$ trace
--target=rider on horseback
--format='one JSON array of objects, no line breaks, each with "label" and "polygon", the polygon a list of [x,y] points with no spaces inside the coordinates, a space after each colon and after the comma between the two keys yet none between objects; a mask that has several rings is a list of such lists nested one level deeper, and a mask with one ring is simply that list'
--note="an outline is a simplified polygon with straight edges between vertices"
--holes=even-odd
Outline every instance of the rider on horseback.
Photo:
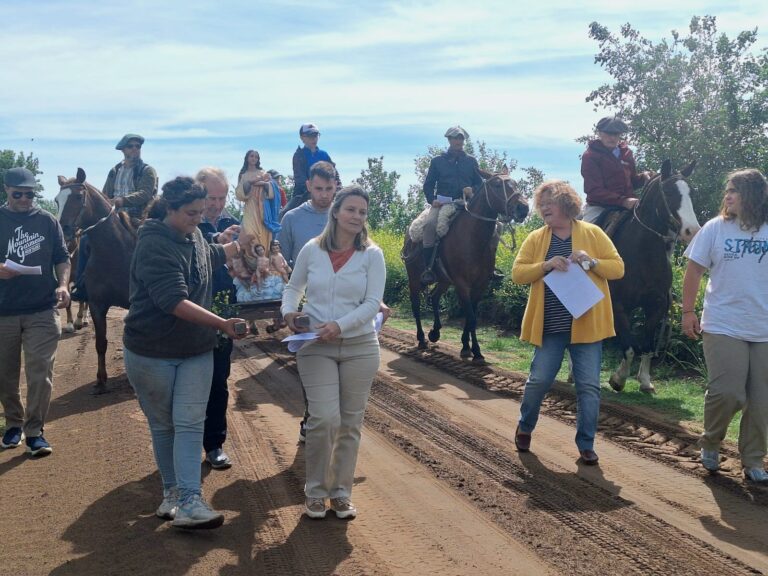
[{"label": "rider on horseback", "polygon": [[464,152],[464,144],[469,135],[462,127],[456,126],[448,129],[445,134],[449,144],[448,150],[431,160],[423,188],[426,199],[431,208],[424,226],[423,237],[423,254],[425,269],[421,276],[422,285],[436,282],[436,278],[432,269],[436,252],[436,231],[439,212],[442,205],[461,198],[465,187],[483,185],[477,160]]},{"label": "rider on horseback", "polygon": [[[132,223],[137,226],[141,221],[145,210],[150,201],[156,196],[158,188],[158,178],[155,169],[143,162],[141,158],[141,147],[144,142],[144,138],[137,134],[125,134],[114,148],[123,152],[125,158],[110,170],[102,192],[112,200],[116,210],[124,210],[130,218]],[[83,272],[87,263],[90,251],[88,244],[87,235],[83,235],[80,244],[80,253],[72,297],[76,301],[87,301]]]},{"label": "rider on horseback", "polygon": [[586,203],[582,215],[584,221],[595,223],[607,209],[619,210],[623,209],[632,210],[639,200],[634,191],[645,185],[650,178],[650,174],[646,172],[638,174],[632,152],[620,136],[628,130],[627,124],[616,116],[606,116],[597,123],[598,138],[589,141],[587,149],[582,156],[581,173],[584,179],[584,191],[586,195]]}]

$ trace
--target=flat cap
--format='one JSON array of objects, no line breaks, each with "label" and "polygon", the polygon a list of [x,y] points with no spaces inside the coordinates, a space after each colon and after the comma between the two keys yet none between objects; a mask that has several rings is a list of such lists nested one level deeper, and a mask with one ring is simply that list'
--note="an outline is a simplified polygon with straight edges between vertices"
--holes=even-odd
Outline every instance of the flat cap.
[{"label": "flat cap", "polygon": [[145,140],[141,135],[135,134],[129,134],[124,135],[118,143],[115,148],[118,150],[123,150],[128,143],[132,140],[137,140],[142,146]]},{"label": "flat cap", "polygon": [[598,131],[604,132],[610,134],[621,134],[628,131],[628,127],[626,123],[616,116],[608,116],[599,120],[596,127]]},{"label": "flat cap", "polygon": [[6,171],[4,177],[4,185],[12,187],[26,187],[33,188],[37,186],[34,174],[26,168],[22,167],[15,167],[17,168],[12,168]]},{"label": "flat cap", "polygon": [[300,128],[300,136],[311,135],[319,135],[320,131],[316,125],[312,123],[303,124]]},{"label": "flat cap", "polygon": [[445,136],[447,138],[455,138],[461,136],[466,139],[470,138],[468,132],[460,126],[456,125],[458,126],[451,127],[446,131]]}]

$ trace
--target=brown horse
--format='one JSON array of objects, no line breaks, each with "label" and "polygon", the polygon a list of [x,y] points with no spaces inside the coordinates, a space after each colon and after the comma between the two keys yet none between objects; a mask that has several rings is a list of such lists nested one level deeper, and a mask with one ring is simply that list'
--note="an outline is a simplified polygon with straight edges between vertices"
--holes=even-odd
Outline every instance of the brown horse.
[{"label": "brown horse", "polygon": [[[497,220],[507,223],[513,221],[522,222],[528,214],[528,205],[506,171],[498,174],[481,172],[486,181],[474,191],[473,196],[454,219],[447,234],[439,243],[436,263],[434,269],[437,276],[437,284],[430,294],[434,318],[433,326],[428,335],[431,342],[438,342],[440,335],[439,300],[452,284],[464,311],[465,321],[461,339],[462,343],[461,358],[472,356],[474,362],[484,362],[476,336],[476,315],[478,303],[488,287],[494,268],[497,244],[495,237]],[[425,288],[421,285],[420,278],[424,265],[421,255],[421,242],[413,242],[407,233],[402,253],[408,275],[411,306],[417,328],[418,349],[427,349],[421,322],[420,293]]]},{"label": "brown horse", "polygon": [[129,308],[129,276],[130,264],[136,243],[136,231],[125,214],[117,213],[114,207],[98,189],[86,182],[86,175],[82,168],[78,168],[76,177],[69,179],[59,176],[60,191],[55,199],[59,212],[59,220],[66,238],[71,238],[79,234],[89,234],[90,254],[85,270],[85,284],[88,295],[88,302],[95,331],[98,360],[97,380],[94,393],[106,392],[107,375],[105,357],[108,343],[106,317],[111,306]]},{"label": "brown horse", "polygon": [[[662,165],[661,172],[645,186],[640,201],[632,212],[628,212],[613,234],[612,239],[625,264],[625,276],[621,279],[609,282],[614,316],[614,326],[623,354],[622,362],[610,378],[609,383],[614,390],[622,391],[635,354],[639,353],[641,358],[638,376],[641,391],[653,393],[654,389],[650,376],[650,363],[654,354],[656,335],[669,310],[672,281],[671,251],[678,238],[688,243],[700,229],[690,197],[691,188],[686,181],[695,166],[694,161],[678,173],[672,173],[670,160],[666,160]],[[644,312],[643,335],[637,339],[632,332],[632,312],[639,308]]]},{"label": "brown horse", "polygon": [[[87,302],[79,302],[78,311],[75,319],[73,318],[72,307],[73,303],[71,300],[66,308],[66,323],[62,329],[62,333],[73,333],[77,330],[79,330],[88,325],[88,306]],[[67,248],[70,254],[70,267],[71,271],[70,282],[70,289],[74,282],[74,276],[77,269],[79,256],[79,237],[67,239]]]}]

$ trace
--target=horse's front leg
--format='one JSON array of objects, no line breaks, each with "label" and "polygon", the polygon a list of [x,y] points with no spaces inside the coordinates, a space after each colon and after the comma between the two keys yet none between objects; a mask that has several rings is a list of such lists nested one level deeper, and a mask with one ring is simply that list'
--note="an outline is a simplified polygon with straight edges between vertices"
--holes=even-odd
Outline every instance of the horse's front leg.
[{"label": "horse's front leg", "polygon": [[431,301],[433,312],[433,326],[428,335],[429,340],[434,343],[438,342],[441,336],[440,331],[442,327],[439,308],[440,299],[445,289],[439,284],[433,291],[431,297]]},{"label": "horse's front leg", "polygon": [[469,332],[471,339],[471,350],[473,357],[473,363],[483,364],[485,363],[484,357],[481,353],[476,333],[477,323],[477,309],[479,304],[479,300],[472,302],[471,307],[472,312],[471,315],[471,319],[469,323]]},{"label": "horse's front leg", "polygon": [[95,344],[98,359],[97,378],[92,394],[102,394],[107,392],[107,386],[106,355],[108,343],[107,338],[107,323],[106,318],[108,307],[103,308],[95,306],[91,303],[91,314],[95,331],[96,345]]},{"label": "horse's front leg", "polygon": [[74,324],[74,329],[79,330],[88,325],[88,320],[87,316],[88,312],[88,306],[87,302],[80,302],[78,309],[77,317]]},{"label": "horse's front leg", "polygon": [[419,289],[411,287],[410,290],[410,297],[412,312],[416,325],[418,349],[422,350],[427,349],[428,346],[425,338],[420,315],[420,298]]},{"label": "horse's front leg", "polygon": [[73,333],[77,327],[73,323],[73,319],[71,307],[72,303],[70,302],[66,307],[66,323],[62,330],[63,333]]},{"label": "horse's front leg", "polygon": [[642,343],[640,364],[637,376],[637,378],[640,383],[640,391],[645,393],[654,394],[656,391],[651,379],[650,371],[652,358],[653,358],[657,331],[667,313],[669,302],[665,299],[658,299],[660,300],[645,309],[644,339]]},{"label": "horse's front leg", "polygon": [[623,356],[621,363],[609,378],[609,383],[612,389],[617,392],[621,392],[624,388],[634,357],[634,351],[631,339],[631,329],[628,316],[623,307],[618,307],[614,306],[614,315],[615,331],[619,340]]},{"label": "horse's front leg", "polygon": [[[473,306],[470,300],[462,298],[461,300],[465,321],[461,339],[462,347],[460,354],[460,358],[468,358],[474,354],[473,348],[476,346],[476,336],[474,332],[476,325],[476,318]],[[472,341],[472,346],[470,346],[470,338]]]}]

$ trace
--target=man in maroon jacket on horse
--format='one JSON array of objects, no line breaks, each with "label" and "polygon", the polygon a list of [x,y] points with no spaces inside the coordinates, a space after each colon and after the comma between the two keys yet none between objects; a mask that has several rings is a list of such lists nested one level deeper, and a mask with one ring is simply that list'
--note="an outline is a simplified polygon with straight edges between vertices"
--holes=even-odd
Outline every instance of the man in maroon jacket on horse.
[{"label": "man in maroon jacket on horse", "polygon": [[645,185],[650,178],[650,174],[645,172],[638,174],[633,153],[621,137],[628,129],[627,124],[616,116],[609,116],[601,119],[597,124],[597,139],[589,141],[587,149],[582,157],[581,172],[584,179],[584,191],[586,195],[586,203],[583,213],[583,220],[595,223],[606,209],[633,209],[639,200],[634,191]]}]

